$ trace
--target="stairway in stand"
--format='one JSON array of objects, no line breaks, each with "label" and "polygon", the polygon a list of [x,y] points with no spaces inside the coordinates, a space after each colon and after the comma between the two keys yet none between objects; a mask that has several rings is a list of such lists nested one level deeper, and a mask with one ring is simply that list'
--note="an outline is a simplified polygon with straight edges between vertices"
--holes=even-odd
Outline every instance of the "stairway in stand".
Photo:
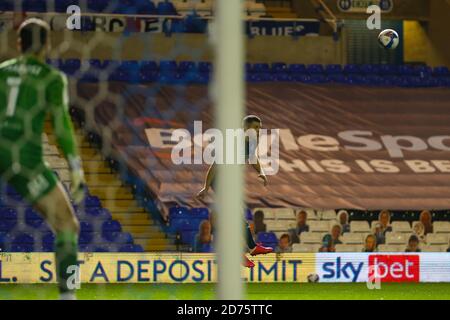
[{"label": "stairway in stand", "polygon": [[[136,244],[140,244],[146,252],[159,251],[174,251],[177,247],[173,244],[174,240],[167,237],[167,236],[155,222],[149,213],[137,203],[129,187],[124,186],[120,178],[117,174],[112,172],[103,159],[99,151],[88,143],[80,129],[76,131],[76,137],[88,187],[91,194],[98,197],[101,201],[103,206],[111,212],[112,218],[120,222],[124,231],[132,234]],[[46,121],[45,132],[47,133],[50,144],[57,145],[50,123]]]}]

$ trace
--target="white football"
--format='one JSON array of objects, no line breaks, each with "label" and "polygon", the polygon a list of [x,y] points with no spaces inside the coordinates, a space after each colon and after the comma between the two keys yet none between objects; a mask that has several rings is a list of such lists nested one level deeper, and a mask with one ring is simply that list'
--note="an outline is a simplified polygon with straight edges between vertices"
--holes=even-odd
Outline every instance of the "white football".
[{"label": "white football", "polygon": [[319,276],[316,274],[309,274],[307,277],[308,282],[312,283],[316,283],[319,282]]},{"label": "white football", "polygon": [[378,39],[379,44],[384,48],[394,50],[398,46],[400,41],[398,33],[394,30],[390,29],[385,29],[379,34]]}]

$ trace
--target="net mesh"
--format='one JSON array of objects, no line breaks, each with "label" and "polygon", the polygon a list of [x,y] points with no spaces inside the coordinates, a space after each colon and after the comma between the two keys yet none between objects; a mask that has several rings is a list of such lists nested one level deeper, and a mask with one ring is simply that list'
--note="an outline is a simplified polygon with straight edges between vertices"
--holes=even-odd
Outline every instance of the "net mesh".
[{"label": "net mesh", "polygon": [[[180,252],[188,251],[198,228],[198,224],[183,235],[167,229],[167,216],[160,215],[168,209],[154,202],[146,181],[139,176],[139,171],[150,165],[156,168],[150,178],[157,184],[176,185],[179,173],[167,171],[163,163],[170,160],[170,154],[162,147],[159,152],[147,148],[152,139],[161,139],[175,127],[181,126],[174,120],[181,115],[189,123],[200,117],[205,105],[209,105],[208,90],[203,89],[211,77],[211,47],[207,36],[200,34],[206,30],[207,20],[195,16],[189,19],[175,14],[176,8],[168,3],[161,4],[145,1],[49,1],[3,1],[0,5],[0,57],[2,61],[16,57],[17,27],[29,17],[37,17],[48,22],[50,26],[51,49],[46,62],[67,75],[70,109],[87,182],[88,191],[84,202],[75,207],[81,230],[79,240],[80,259],[88,266],[89,274],[81,274],[83,282],[109,282],[121,276],[109,270],[117,270],[117,259],[97,259],[95,253],[110,252],[113,258],[120,252],[131,254],[129,264],[122,272],[131,272],[131,278],[141,277],[153,281],[147,266],[138,273],[136,267],[145,252],[152,252],[161,263],[161,270],[170,267],[174,277],[184,277],[184,264],[169,263],[180,259]],[[3,274],[16,276],[18,282],[41,282],[47,272],[49,282],[55,282],[53,265],[45,266],[39,262],[53,260],[54,234],[42,217],[14,188],[7,184],[9,172],[14,172],[23,143],[31,140],[26,133],[17,140],[0,139],[1,150],[11,152],[14,160],[11,169],[2,174],[0,248],[2,252]],[[42,137],[32,139],[34,144],[42,146],[45,161],[63,183],[68,192],[71,183],[69,167],[57,142],[50,120],[46,117]],[[29,105],[29,111],[21,115],[26,126],[42,115],[45,104],[38,98],[35,105]],[[43,292],[23,295],[32,298],[54,297],[55,292]],[[212,3],[202,4],[198,13],[205,15],[211,13]],[[43,95],[48,85],[44,78],[36,86],[38,93]],[[92,294],[102,296],[106,289],[100,286],[93,288]],[[5,298],[14,297],[14,290],[0,290]],[[1,94],[10,99],[12,86],[7,86]],[[80,20],[66,11],[72,4],[71,13],[81,12]],[[33,178],[35,172],[20,171],[27,178]],[[201,212],[199,216],[209,220],[209,213]],[[67,29],[71,21],[76,30]],[[104,264],[104,270],[97,266],[99,262]],[[130,298],[124,291],[119,296]],[[188,27],[190,34],[181,34]],[[159,130],[156,137],[151,130]]]}]

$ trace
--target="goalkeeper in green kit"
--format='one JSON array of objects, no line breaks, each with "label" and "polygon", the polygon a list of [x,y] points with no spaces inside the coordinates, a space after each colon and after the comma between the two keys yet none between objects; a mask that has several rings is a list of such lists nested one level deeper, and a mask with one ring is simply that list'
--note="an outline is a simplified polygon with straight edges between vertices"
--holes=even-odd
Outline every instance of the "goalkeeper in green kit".
[{"label": "goalkeeper in green kit", "polygon": [[61,299],[75,299],[73,281],[77,264],[78,239],[79,225],[67,193],[53,171],[43,161],[42,136],[45,118],[50,114],[55,137],[69,164],[71,175],[71,195],[75,203],[79,203],[84,199],[85,183],[81,162],[76,147],[72,125],[68,111],[68,102],[67,79],[65,75],[45,63],[45,57],[50,48],[49,27],[47,23],[34,17],[23,22],[18,31],[18,48],[21,53],[19,57],[0,64],[0,179],[13,187],[40,212],[55,233],[55,254],[56,272]]}]

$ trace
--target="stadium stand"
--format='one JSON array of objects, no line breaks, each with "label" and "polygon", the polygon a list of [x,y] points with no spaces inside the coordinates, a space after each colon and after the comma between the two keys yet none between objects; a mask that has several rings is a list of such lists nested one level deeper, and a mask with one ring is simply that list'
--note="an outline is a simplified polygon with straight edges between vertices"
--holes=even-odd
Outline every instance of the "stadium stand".
[{"label": "stadium stand", "polygon": [[[191,246],[202,220],[209,219],[208,208],[170,207],[166,230],[160,227],[154,217],[145,210],[156,206],[152,201],[155,194],[147,194],[145,183],[134,177],[132,171],[117,178],[112,172],[113,167],[122,166],[117,158],[105,158],[94,146],[102,143],[98,133],[92,131],[82,132],[77,133],[82,147],[82,154],[88,179],[90,196],[86,200],[86,209],[77,210],[82,229],[80,242],[85,250],[132,251],[178,250]],[[389,87],[396,86],[409,88],[426,87],[450,87],[450,70],[444,66],[432,68],[425,65],[399,65],[349,64],[345,65],[297,64],[275,63],[247,63],[246,68],[246,80],[250,83],[266,83],[343,84],[357,86]],[[72,81],[87,85],[96,84],[101,79],[107,79],[112,83],[118,82],[123,85],[156,83],[163,85],[208,84],[211,80],[212,64],[206,61],[184,61],[166,60],[160,61],[59,59],[48,61],[70,76]],[[1,196],[0,240],[4,250],[15,251],[50,250],[51,237],[38,215],[30,208],[24,205],[13,190],[7,189]],[[85,1],[62,0],[55,1],[54,10],[63,13],[69,4],[85,5],[88,12],[134,13],[143,14],[208,16],[214,13],[213,1],[153,1],[127,0],[127,6],[103,0],[91,0]],[[301,234],[300,243],[293,246],[294,252],[318,251],[325,236],[336,221],[336,210],[307,210],[310,230]],[[336,246],[337,251],[361,251],[365,236],[373,231],[377,213],[349,210],[350,220],[350,233],[343,234],[342,243]],[[258,241],[268,245],[276,245],[280,236],[295,226],[295,208],[258,208],[264,212],[267,232],[258,234]],[[386,244],[379,244],[379,251],[403,251],[417,219],[418,212],[400,212],[391,224],[392,232],[386,232]],[[433,233],[427,234],[423,250],[443,251],[449,240],[450,221],[437,221],[434,215]],[[275,7],[268,1],[264,4],[246,0],[245,10],[251,16],[259,17],[267,14],[278,17],[289,18],[296,17],[289,7]],[[69,181],[67,163],[60,157],[58,149],[48,142],[44,147],[47,160],[64,182]],[[53,9],[47,6],[48,1],[22,0],[22,10],[28,12],[43,12]],[[192,18],[181,19],[181,24],[173,24],[174,28],[182,27],[192,31],[205,27]],[[0,11],[10,11],[17,2],[3,0],[0,4]],[[73,108],[71,113],[82,127],[84,120],[79,109]],[[133,159],[141,166],[146,166],[144,152]],[[25,227],[16,228],[19,214],[25,214]],[[152,171],[156,178],[169,173],[161,168]],[[8,205],[12,198],[19,204],[17,208]],[[448,211],[438,218],[449,219]],[[128,183],[134,186],[132,192],[124,185]],[[14,229],[20,231],[17,235],[10,232]],[[110,110],[103,110],[108,118]],[[138,198],[145,198],[143,205]],[[50,133],[45,139],[52,140]],[[180,175],[181,179],[189,180],[184,176]],[[93,223],[92,217],[99,218]]]},{"label": "stadium stand", "polygon": [[[5,252],[22,252],[39,251],[48,252],[53,251],[54,236],[38,213],[26,204],[21,197],[11,187],[5,186],[2,190],[0,201],[0,248]],[[91,189],[83,204],[76,208],[76,214],[80,221],[80,232],[79,243],[81,251],[92,252],[118,251],[123,252],[143,252],[142,246],[136,243],[130,233],[124,231],[121,223],[113,219],[110,211],[103,207],[99,198],[90,194]],[[57,148],[48,142],[48,136],[44,136],[44,153],[46,161],[54,168],[56,173],[67,187],[69,182],[68,171],[68,166],[65,160],[61,157]]]},{"label": "stadium stand", "polygon": [[[183,15],[189,15],[193,14],[202,17],[212,16],[214,12],[214,0],[203,0],[199,1],[189,0],[175,0],[171,1],[165,0],[118,0],[114,1],[100,0],[89,0],[85,1],[73,0],[59,0],[54,2],[45,0],[27,0],[17,1],[7,0],[0,3],[0,11],[11,11],[15,8],[19,8],[24,12],[35,12],[39,13],[46,12],[66,12],[68,6],[73,5],[79,5],[83,12],[98,13],[129,14],[162,15],[168,16]],[[243,8],[244,12],[250,16],[255,17],[266,16],[266,6],[262,3],[258,3],[254,0],[246,0]],[[290,10],[281,8],[280,13],[290,17],[296,17]],[[277,13],[277,9],[272,9]]]}]

